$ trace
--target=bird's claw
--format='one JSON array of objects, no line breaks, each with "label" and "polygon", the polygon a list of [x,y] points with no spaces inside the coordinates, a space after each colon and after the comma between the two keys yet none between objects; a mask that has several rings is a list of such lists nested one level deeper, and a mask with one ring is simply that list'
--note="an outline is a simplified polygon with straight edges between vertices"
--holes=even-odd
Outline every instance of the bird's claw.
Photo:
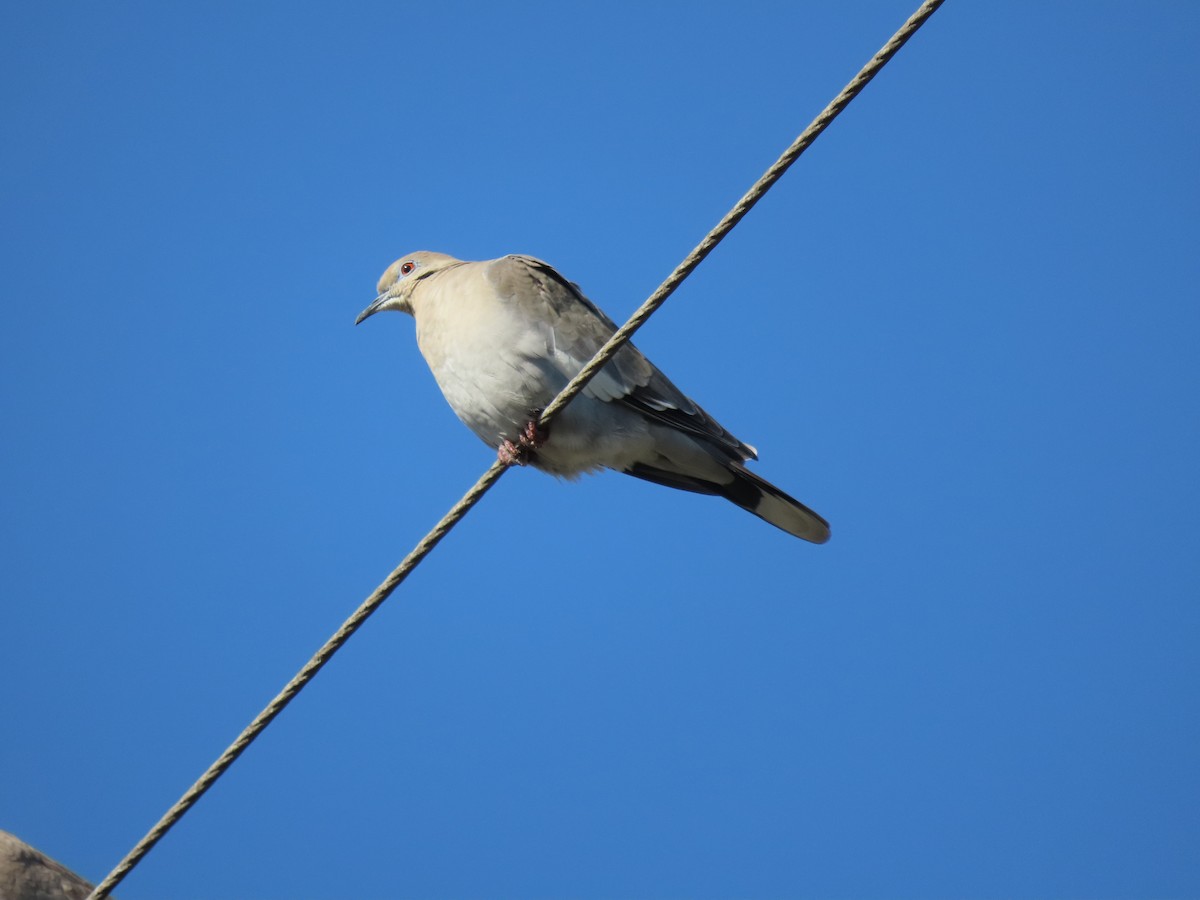
[{"label": "bird's claw", "polygon": [[497,452],[497,456],[500,462],[507,466],[518,465],[524,466],[527,462],[526,457],[528,450],[527,448],[514,443],[506,439],[499,446]]},{"label": "bird's claw", "polygon": [[508,466],[517,465],[524,466],[528,464],[529,458],[535,450],[543,446],[548,438],[548,433],[546,429],[540,427],[536,417],[528,421],[516,442],[506,439],[498,446],[497,455],[500,462]]}]

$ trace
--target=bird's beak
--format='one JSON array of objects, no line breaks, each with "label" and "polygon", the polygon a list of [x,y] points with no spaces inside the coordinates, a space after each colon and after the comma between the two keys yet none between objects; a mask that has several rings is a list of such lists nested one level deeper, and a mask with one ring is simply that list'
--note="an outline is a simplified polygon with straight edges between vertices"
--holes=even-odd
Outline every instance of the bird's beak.
[{"label": "bird's beak", "polygon": [[385,304],[391,299],[391,295],[386,291],[375,298],[373,302],[359,314],[355,321],[356,325],[360,323],[382,309]]}]

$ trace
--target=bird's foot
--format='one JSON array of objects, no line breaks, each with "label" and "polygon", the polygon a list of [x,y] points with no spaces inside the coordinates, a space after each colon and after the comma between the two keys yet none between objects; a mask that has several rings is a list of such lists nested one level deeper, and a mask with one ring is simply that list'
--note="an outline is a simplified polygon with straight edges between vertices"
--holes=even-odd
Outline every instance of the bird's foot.
[{"label": "bird's foot", "polygon": [[526,457],[529,449],[506,439],[499,446],[497,452],[498,460],[506,466],[519,465],[524,466],[527,462]]},{"label": "bird's foot", "polygon": [[498,447],[497,455],[500,462],[508,466],[517,465],[526,466],[534,451],[543,446],[548,438],[548,431],[540,427],[536,416],[528,422],[519,436],[516,442],[506,439]]}]

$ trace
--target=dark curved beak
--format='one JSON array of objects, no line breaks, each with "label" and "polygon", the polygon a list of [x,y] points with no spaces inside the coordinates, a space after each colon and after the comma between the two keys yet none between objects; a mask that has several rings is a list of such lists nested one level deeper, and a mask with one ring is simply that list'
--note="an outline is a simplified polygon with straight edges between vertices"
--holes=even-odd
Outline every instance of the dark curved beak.
[{"label": "dark curved beak", "polygon": [[374,301],[358,315],[355,321],[356,326],[380,310],[385,303],[390,299],[390,295],[386,292],[376,297]]}]

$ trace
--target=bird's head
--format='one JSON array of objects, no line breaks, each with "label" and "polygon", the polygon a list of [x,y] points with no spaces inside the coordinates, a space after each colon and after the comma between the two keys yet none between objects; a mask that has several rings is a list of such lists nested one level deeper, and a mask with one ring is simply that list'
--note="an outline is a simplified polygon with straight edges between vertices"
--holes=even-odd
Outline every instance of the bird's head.
[{"label": "bird's head", "polygon": [[441,270],[460,263],[457,259],[445,254],[428,251],[418,251],[401,257],[389,266],[378,281],[377,288],[378,295],[373,302],[358,315],[355,325],[380,311],[393,310],[413,314],[412,293],[423,280]]}]

